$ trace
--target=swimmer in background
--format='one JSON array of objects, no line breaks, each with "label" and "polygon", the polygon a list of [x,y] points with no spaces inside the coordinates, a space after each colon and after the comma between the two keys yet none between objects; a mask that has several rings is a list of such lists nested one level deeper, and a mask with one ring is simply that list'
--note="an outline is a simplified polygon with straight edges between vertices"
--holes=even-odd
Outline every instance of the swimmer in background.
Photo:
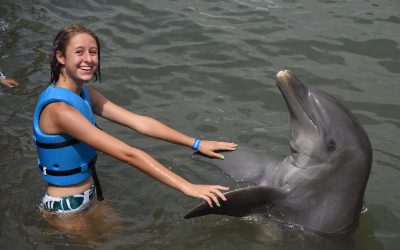
[{"label": "swimmer in background", "polygon": [[16,81],[16,80],[12,78],[7,76],[1,72],[1,69],[0,72],[0,84],[1,84],[9,88],[11,88],[18,87],[19,85]]},{"label": "swimmer in background", "polygon": [[[222,192],[230,188],[218,185],[202,185],[194,184],[175,174],[152,157],[140,149],[131,146],[105,132],[97,127],[94,118],[94,114],[137,131],[141,134],[192,148],[205,155],[223,160],[223,155],[215,151],[222,150],[236,150],[236,144],[227,142],[209,141],[201,141],[181,133],[152,118],[133,113],[113,103],[92,87],[86,87],[87,82],[100,79],[100,45],[97,36],[91,31],[79,25],[68,25],[59,32],[54,40],[51,61],[51,79],[50,86],[40,95],[33,119],[34,129],[34,137],[38,152],[40,176],[48,183],[47,190],[41,205],[45,215],[56,215],[78,212],[86,208],[97,192],[98,200],[102,199],[101,190],[95,169],[96,152],[100,151],[139,169],[159,181],[189,196],[205,200],[211,207],[215,205],[220,206],[218,198],[224,201],[227,200]],[[69,219],[67,223],[55,224],[57,219],[52,216],[49,222],[63,229],[69,225],[73,231],[88,227],[82,224],[84,219],[80,218],[75,220],[80,226],[73,225]]]}]

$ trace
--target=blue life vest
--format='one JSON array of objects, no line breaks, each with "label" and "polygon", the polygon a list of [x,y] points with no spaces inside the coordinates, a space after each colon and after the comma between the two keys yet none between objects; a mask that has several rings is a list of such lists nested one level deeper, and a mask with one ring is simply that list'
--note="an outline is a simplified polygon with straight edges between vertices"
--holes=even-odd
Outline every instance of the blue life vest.
[{"label": "blue life vest", "polygon": [[86,88],[82,88],[80,96],[69,90],[64,88],[56,88],[52,83],[39,97],[37,105],[34,113],[33,122],[33,130],[34,134],[33,138],[37,146],[38,158],[38,163],[41,177],[46,181],[52,184],[60,186],[68,186],[80,183],[88,179],[94,169],[97,153],[95,149],[91,146],[81,142],[65,134],[46,134],[41,130],[39,121],[41,113],[45,106],[53,102],[64,102],[72,106],[84,115],[92,124],[96,125],[92,108],[91,97],[89,92]]}]

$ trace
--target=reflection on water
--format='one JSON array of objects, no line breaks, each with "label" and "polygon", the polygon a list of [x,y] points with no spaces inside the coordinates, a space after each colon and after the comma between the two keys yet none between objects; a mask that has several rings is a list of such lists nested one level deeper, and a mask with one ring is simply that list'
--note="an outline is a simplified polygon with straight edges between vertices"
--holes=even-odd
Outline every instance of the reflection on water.
[{"label": "reflection on water", "polygon": [[[0,199],[0,246],[12,249],[41,248],[73,246],[84,248],[96,247],[113,248],[157,249],[162,248],[227,249],[395,249],[400,241],[400,207],[398,191],[400,187],[399,174],[400,86],[399,3],[393,0],[382,2],[360,0],[350,1],[285,0],[183,1],[92,1],[20,1],[3,0],[0,6],[0,68],[21,83],[21,88],[11,90],[0,87],[0,144],[1,156]],[[359,228],[352,237],[328,239],[288,226],[280,225],[262,218],[230,218],[215,216],[186,221],[181,218],[197,202],[152,180],[141,173],[104,155],[99,156],[99,169],[107,200],[122,222],[124,230],[116,235],[106,233],[95,240],[83,240],[79,237],[61,233],[43,220],[37,206],[45,189],[35,167],[35,149],[31,139],[31,118],[37,96],[49,80],[48,55],[53,37],[63,25],[76,22],[87,25],[97,33],[102,42],[102,83],[94,84],[103,94],[131,111],[152,116],[190,135],[214,139],[232,140],[239,144],[284,155],[288,153],[289,117],[283,100],[275,86],[274,74],[281,68],[290,68],[305,82],[333,94],[355,113],[369,134],[374,150],[374,162],[365,198],[368,211],[361,216]],[[235,189],[238,185],[217,170],[192,160],[188,149],[143,137],[125,129],[99,119],[102,128],[132,145],[142,148],[176,172],[194,182],[223,184]]]}]

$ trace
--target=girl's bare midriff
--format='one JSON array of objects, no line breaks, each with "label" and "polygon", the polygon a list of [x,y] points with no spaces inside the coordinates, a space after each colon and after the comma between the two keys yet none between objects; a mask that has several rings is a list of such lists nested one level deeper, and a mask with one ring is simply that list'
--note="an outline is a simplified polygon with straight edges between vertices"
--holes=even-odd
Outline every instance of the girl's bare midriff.
[{"label": "girl's bare midriff", "polygon": [[83,192],[87,190],[93,185],[93,181],[92,176],[85,181],[76,185],[68,186],[62,187],[64,186],[56,186],[49,183],[48,185],[47,192],[48,195],[54,197],[63,197],[78,194]]}]

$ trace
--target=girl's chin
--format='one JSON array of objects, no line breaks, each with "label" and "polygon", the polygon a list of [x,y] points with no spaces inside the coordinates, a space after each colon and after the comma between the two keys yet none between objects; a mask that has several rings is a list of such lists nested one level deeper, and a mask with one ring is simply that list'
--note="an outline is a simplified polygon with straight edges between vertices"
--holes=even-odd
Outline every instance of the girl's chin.
[{"label": "girl's chin", "polygon": [[81,70],[81,71],[76,73],[78,73],[78,77],[79,75],[83,80],[83,78],[87,79],[88,78],[92,78],[94,73],[96,72],[94,71],[86,71]]},{"label": "girl's chin", "polygon": [[93,76],[92,74],[88,75],[82,76],[80,78],[81,80],[86,82],[92,80]]},{"label": "girl's chin", "polygon": [[75,78],[75,79],[74,81],[79,84],[84,84],[89,82],[94,78],[92,77],[78,77],[80,78]]}]

